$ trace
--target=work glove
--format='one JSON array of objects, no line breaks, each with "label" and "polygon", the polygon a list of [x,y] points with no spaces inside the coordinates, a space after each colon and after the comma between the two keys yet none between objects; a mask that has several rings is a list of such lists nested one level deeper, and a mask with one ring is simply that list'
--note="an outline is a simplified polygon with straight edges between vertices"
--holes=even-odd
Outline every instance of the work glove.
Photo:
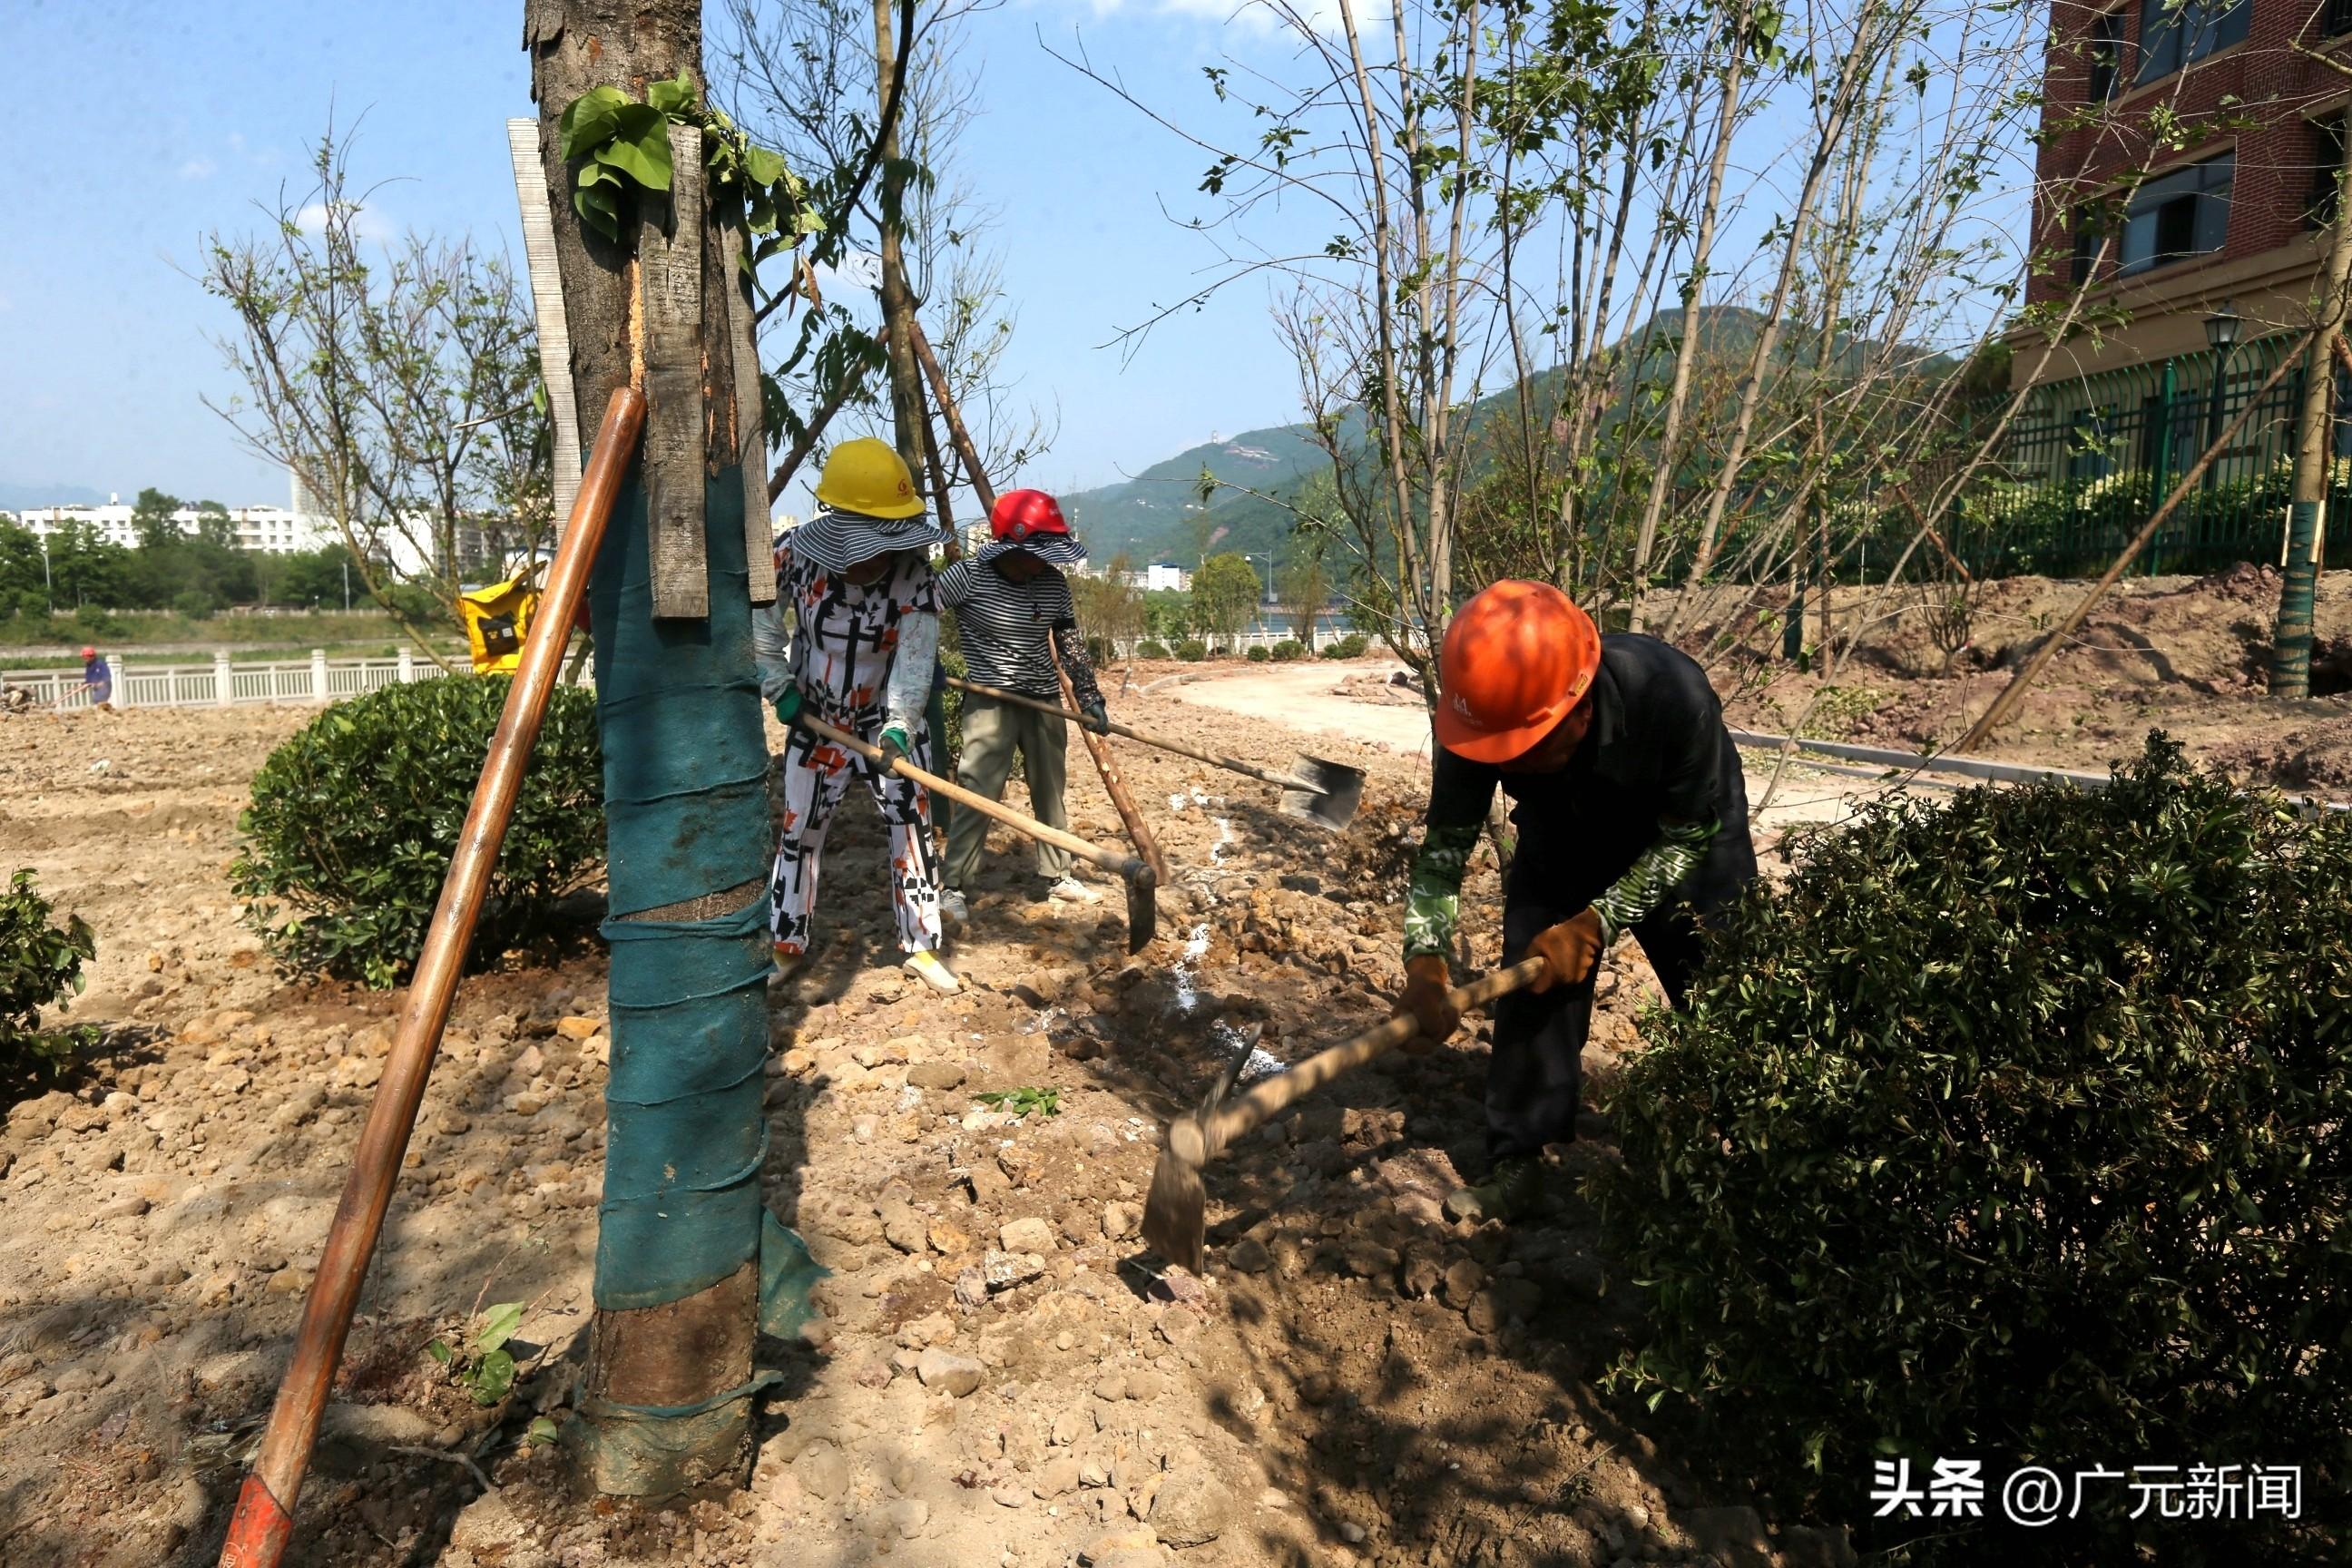
[{"label": "work glove", "polygon": [[793,726],[803,705],[803,693],[796,684],[787,688],[774,701],[773,710],[780,721],[789,728]]},{"label": "work glove", "polygon": [[1081,702],[1080,707],[1086,728],[1098,734],[1107,733],[1108,721],[1106,703],[1097,696]]},{"label": "work glove", "polygon": [[1578,914],[1538,933],[1529,944],[1528,955],[1543,957],[1547,967],[1528,988],[1538,994],[1557,984],[1573,985],[1588,981],[1605,946],[1601,919],[1598,912],[1589,907]]},{"label": "work glove", "polygon": [[878,737],[878,743],[887,758],[908,758],[911,754],[911,738],[905,721],[894,719],[885,725]]},{"label": "work glove", "polygon": [[1395,1015],[1413,1016],[1420,1027],[1420,1033],[1402,1047],[1410,1054],[1425,1055],[1453,1034],[1460,1020],[1460,1010],[1449,1000],[1450,976],[1447,962],[1441,954],[1424,953],[1407,959],[1405,968],[1407,979],[1396,1003]]}]

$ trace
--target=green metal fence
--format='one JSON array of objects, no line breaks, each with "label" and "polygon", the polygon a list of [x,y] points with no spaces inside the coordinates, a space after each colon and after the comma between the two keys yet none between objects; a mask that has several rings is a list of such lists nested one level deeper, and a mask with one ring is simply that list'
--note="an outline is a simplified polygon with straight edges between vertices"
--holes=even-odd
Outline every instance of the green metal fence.
[{"label": "green metal fence", "polygon": [[[2044,384],[2022,406],[2002,443],[2000,461],[1981,473],[1958,500],[1948,538],[1970,570],[1983,575],[2036,573],[2063,576],[2093,574],[2104,570],[2298,342],[2293,334],[2238,345],[2225,356],[2210,352]],[[2288,500],[2294,433],[2305,372],[2298,365],[2256,402],[2252,414],[2134,567],[2144,574],[2209,573],[2240,562],[2280,562]],[[2337,374],[2328,513],[2342,520],[2352,499],[2352,385]],[[2327,530],[2326,556],[2330,566],[2352,565],[2352,521]],[[1889,542],[1871,549],[1900,548],[1901,519],[1889,519]]]}]

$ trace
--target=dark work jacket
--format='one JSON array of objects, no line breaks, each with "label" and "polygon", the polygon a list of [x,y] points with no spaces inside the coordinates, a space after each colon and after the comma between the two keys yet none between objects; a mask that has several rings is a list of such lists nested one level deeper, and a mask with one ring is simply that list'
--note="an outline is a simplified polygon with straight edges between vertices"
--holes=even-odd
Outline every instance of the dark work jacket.
[{"label": "dark work jacket", "polygon": [[1605,635],[1591,695],[1595,711],[1585,738],[1566,767],[1551,773],[1513,773],[1437,749],[1426,823],[1433,827],[1482,823],[1498,785],[1513,805],[1510,817],[1518,837],[1513,880],[1532,873],[1570,909],[1605,889],[1658,840],[1661,818],[1720,824],[1704,857],[1676,891],[1703,914],[1727,905],[1756,874],[1741,767],[1717,699],[1702,668],[1687,656],[1657,637],[1628,633]]}]

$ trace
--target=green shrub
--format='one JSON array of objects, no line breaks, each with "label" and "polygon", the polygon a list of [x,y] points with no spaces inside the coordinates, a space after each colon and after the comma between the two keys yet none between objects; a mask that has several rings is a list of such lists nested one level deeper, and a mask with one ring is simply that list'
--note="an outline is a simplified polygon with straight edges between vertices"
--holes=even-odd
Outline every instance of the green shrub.
[{"label": "green shrub", "polygon": [[207,589],[191,588],[181,592],[173,599],[173,608],[177,614],[189,620],[199,621],[210,619],[218,608],[218,602],[215,595]]},{"label": "green shrub", "polygon": [[[245,918],[286,965],[389,987],[409,973],[419,952],[510,682],[508,677],[452,676],[387,689],[331,707],[275,751],[254,779],[251,805],[239,820],[247,843],[231,868],[234,890],[248,901]],[[472,956],[478,962],[547,931],[559,900],[597,875],[604,852],[600,753],[593,691],[560,686],[554,691],[482,910]]]},{"label": "green shrub", "polygon": [[1189,638],[1178,644],[1174,651],[1176,658],[1188,662],[1199,662],[1208,658],[1208,650],[1203,642],[1196,638]]},{"label": "green shrub", "polygon": [[1270,657],[1268,649],[1263,646],[1254,646],[1246,651],[1245,657],[1249,662],[1259,663],[1269,662]]},{"label": "green shrub", "polygon": [[39,1011],[83,990],[82,964],[95,957],[95,941],[89,927],[77,915],[59,926],[51,925],[51,905],[37,893],[32,870],[18,869],[0,896],[0,1080],[53,1077],[74,1052],[95,1040],[96,1030],[89,1026],[43,1030]]},{"label": "green shrub", "polygon": [[1155,639],[1147,638],[1138,643],[1137,657],[1143,659],[1167,659],[1170,656],[1170,650],[1164,644]]},{"label": "green shrub", "polygon": [[1326,646],[1320,655],[1326,659],[1347,659],[1361,656],[1369,647],[1369,638],[1362,632],[1352,632]]},{"label": "green shrub", "polygon": [[1295,639],[1284,639],[1275,644],[1269,652],[1271,659],[1277,662],[1288,662],[1303,658],[1307,651],[1304,644]]},{"label": "green shrub", "polygon": [[[2346,1412],[2352,1403],[2352,821],[2312,819],[2185,767],[2179,748],[2157,734],[2105,791],[2050,784],[1882,805],[1801,840],[1784,889],[1754,892],[1720,924],[1687,1013],[1658,1016],[1614,1095],[1624,1163],[1595,1182],[1612,1249],[1652,1293],[1652,1337],[1611,1374],[1613,1386],[1696,1412],[1729,1473],[1762,1477],[1785,1503],[1826,1492],[1851,1506],[1883,1458],[1979,1458],[1993,1489],[2016,1465],[2301,1463],[2305,1496],[2337,1496],[2348,1479]],[[2212,1526],[2194,1557],[2170,1555],[2179,1523],[2127,1521],[2132,1494],[2116,1482],[2094,1520],[2001,1541],[2005,1562],[2302,1562],[2312,1543],[2286,1534],[2231,1543]],[[1972,1531],[1941,1548],[1916,1546],[1908,1563],[1984,1561]],[[1903,1521],[1888,1521],[1871,1547],[1895,1545]]]}]

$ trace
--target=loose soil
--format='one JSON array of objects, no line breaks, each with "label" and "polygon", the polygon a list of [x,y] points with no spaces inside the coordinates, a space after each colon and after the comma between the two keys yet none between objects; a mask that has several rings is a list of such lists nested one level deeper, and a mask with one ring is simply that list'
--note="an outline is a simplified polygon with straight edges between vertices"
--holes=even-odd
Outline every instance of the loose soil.
[{"label": "loose soil", "polygon": [[[1615,1157],[1608,1118],[1588,1113],[1543,1221],[1507,1230],[1447,1220],[1445,1191],[1479,1172],[1484,1026],[1428,1058],[1395,1057],[1339,1082],[1211,1170],[1207,1277],[1160,1270],[1133,1234],[1164,1117],[1191,1102],[1244,1037],[1288,1060],[1379,1019],[1398,980],[1398,903],[1426,778],[1425,728],[1368,662],[1139,668],[1114,702],[1121,717],[1280,767],[1307,749],[1368,769],[1364,810],[1337,837],[1280,816],[1265,787],[1130,743],[1119,754],[1176,867],[1155,948],[1128,959],[1116,891],[1083,909],[1045,901],[1025,850],[1001,831],[954,960],[971,989],[937,999],[895,969],[878,824],[854,797],[834,829],[814,961],[772,1002],[770,1202],[833,1272],[810,1333],[763,1352],[784,1379],[762,1414],[742,1489],[656,1506],[571,1498],[559,1452],[526,1437],[534,1413],[561,1414],[586,1326],[601,1167],[605,969],[593,941],[470,978],[459,996],[299,1510],[292,1562],[520,1568],[649,1563],[1050,1565],[1826,1563],[1844,1560],[1836,1531],[1760,1522],[1743,1487],[1705,1472],[1705,1450],[1603,1394],[1595,1381],[1640,1329],[1640,1292],[1614,1273],[1570,1175]],[[100,954],[69,1016],[103,1026],[104,1047],[63,1085],[7,1106],[0,1159],[0,1561],[13,1564],[208,1564],[270,1400],[351,1148],[387,1051],[400,997],[284,978],[241,925],[225,878],[250,774],[307,710],[164,710],[0,719],[0,847],[98,931]],[[2252,569],[2215,579],[2134,582],[2082,630],[1994,752],[2082,766],[2129,752],[2157,725],[2247,778],[2352,790],[2352,710],[2336,695],[2275,704],[2258,687],[2274,581]],[[1734,721],[1915,748],[1950,741],[2079,588],[2024,579],[1979,589],[1964,638],[1915,600],[1823,679],[1764,658],[1768,626],[1710,663]],[[494,1300],[526,1301],[513,1396],[478,1408],[424,1348]],[[1587,1075],[1605,1089],[1655,984],[1630,945],[1604,972]],[[2352,672],[2352,594],[2331,577],[2321,597],[2322,689]],[[1842,813],[1854,783],[1795,769],[1774,809],[1815,817]],[[1078,831],[1112,843],[1117,819],[1082,763],[1071,791]],[[1057,1089],[1059,1114],[1011,1117],[974,1097],[1017,1087]],[[1482,849],[1467,903],[1492,911],[1496,871]],[[1495,961],[1493,920],[1472,919],[1474,960]]]}]

